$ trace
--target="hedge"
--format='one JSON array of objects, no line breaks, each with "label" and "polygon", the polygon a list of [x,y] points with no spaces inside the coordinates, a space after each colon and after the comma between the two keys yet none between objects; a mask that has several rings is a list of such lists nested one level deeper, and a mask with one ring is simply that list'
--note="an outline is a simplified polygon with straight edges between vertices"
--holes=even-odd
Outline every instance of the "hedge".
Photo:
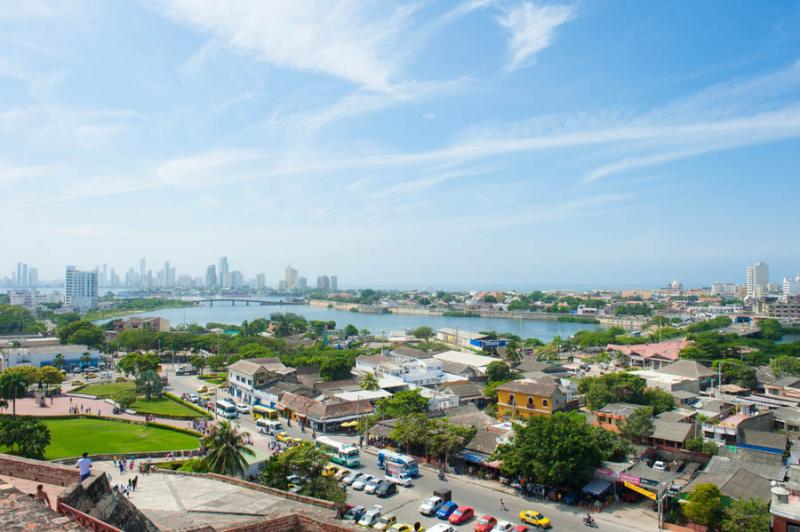
[{"label": "hedge", "polygon": [[[185,406],[202,414],[206,418],[211,418],[211,414],[207,411],[190,402],[184,400],[174,394],[168,392],[164,392],[164,396]],[[157,417],[174,418],[169,416],[159,416]],[[192,418],[178,418],[181,419],[194,419]]]}]

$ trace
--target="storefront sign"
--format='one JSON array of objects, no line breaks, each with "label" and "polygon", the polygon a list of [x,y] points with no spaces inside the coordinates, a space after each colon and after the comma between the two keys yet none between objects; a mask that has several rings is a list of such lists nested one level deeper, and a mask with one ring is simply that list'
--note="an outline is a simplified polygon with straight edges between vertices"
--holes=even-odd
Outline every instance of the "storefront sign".
[{"label": "storefront sign", "polygon": [[657,499],[656,498],[656,494],[631,483],[626,481],[624,482],[624,486],[640,494],[653,500]]},{"label": "storefront sign", "polygon": [[620,473],[619,476],[619,480],[623,481],[626,483],[630,483],[637,486],[640,484],[640,478],[626,473]]}]

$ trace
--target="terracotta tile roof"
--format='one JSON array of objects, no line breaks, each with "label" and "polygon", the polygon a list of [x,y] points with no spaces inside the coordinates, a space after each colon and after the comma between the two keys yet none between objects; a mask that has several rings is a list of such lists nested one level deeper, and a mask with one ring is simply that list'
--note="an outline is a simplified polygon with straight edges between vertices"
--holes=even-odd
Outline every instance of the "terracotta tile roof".
[{"label": "terracotta tile roof", "polygon": [[505,383],[497,386],[497,391],[506,391],[514,393],[522,393],[527,395],[543,397],[552,397],[560,387],[553,382],[541,381],[517,380]]},{"label": "terracotta tile roof", "polygon": [[328,400],[320,401],[298,395],[291,392],[286,392],[280,397],[279,406],[293,411],[298,414],[320,421],[364,414],[368,414],[373,412],[373,407],[369,400],[349,401]]},{"label": "terracotta tile roof", "polygon": [[624,345],[608,344],[606,349],[610,351],[618,351],[625,355],[636,355],[646,359],[657,357],[668,360],[678,360],[680,351],[689,345],[689,342],[685,340],[678,340],[649,344]]}]

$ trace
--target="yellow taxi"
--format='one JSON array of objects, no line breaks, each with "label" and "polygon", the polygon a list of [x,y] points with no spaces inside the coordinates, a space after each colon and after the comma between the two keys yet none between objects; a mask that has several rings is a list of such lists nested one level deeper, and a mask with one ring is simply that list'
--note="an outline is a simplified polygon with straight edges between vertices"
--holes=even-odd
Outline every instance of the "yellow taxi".
[{"label": "yellow taxi", "polygon": [[540,512],[533,510],[527,510],[519,513],[519,519],[525,523],[529,524],[546,529],[551,527],[551,523],[549,519],[541,514]]},{"label": "yellow taxi", "polygon": [[208,392],[208,388],[207,386],[203,386],[197,390],[197,393],[200,394]]},{"label": "yellow taxi", "polygon": [[331,477],[335,476],[338,472],[339,468],[333,465],[329,465],[324,468],[323,469],[321,475],[327,477]]},{"label": "yellow taxi", "polygon": [[276,438],[279,442],[288,443],[293,439],[286,433],[287,432],[282,431],[276,434]]},{"label": "yellow taxi", "polygon": [[[389,528],[387,532],[415,532],[413,525],[400,523],[396,523]],[[422,532],[426,531],[425,527],[420,527],[418,530]]]}]

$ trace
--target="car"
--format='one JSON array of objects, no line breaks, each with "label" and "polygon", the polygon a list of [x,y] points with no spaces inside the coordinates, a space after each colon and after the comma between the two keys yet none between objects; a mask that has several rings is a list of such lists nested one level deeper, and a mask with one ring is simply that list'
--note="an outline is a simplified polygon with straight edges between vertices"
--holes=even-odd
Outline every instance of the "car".
[{"label": "car", "polygon": [[196,393],[190,393],[189,396],[189,401],[191,401],[193,403],[198,403],[200,399],[199,395]]},{"label": "car", "polygon": [[321,475],[327,477],[333,477],[338,473],[340,469],[336,466],[332,465],[329,465],[324,468],[323,469]]},{"label": "car", "polygon": [[395,524],[397,520],[396,516],[392,515],[381,515],[372,526],[373,529],[380,530],[388,530],[391,526]]},{"label": "car", "polygon": [[294,474],[286,477],[286,480],[290,483],[299,485],[305,483],[305,479],[304,478]]},{"label": "car", "polygon": [[397,493],[398,489],[397,484],[383,480],[381,480],[377,486],[374,492],[376,496],[381,498],[388,497]]},{"label": "car", "polygon": [[351,473],[351,471],[345,468],[341,468],[334,474],[334,479],[340,481],[345,477]]},{"label": "car", "polygon": [[489,515],[483,515],[476,524],[474,528],[475,532],[490,532],[497,523],[497,519],[493,516]]},{"label": "car", "polygon": [[469,506],[459,506],[449,517],[449,522],[453,524],[461,524],[465,523],[473,518],[475,514],[474,508]]},{"label": "car", "polygon": [[276,434],[276,438],[279,442],[288,443],[291,439],[286,432],[282,431]]},{"label": "car", "polygon": [[378,486],[382,481],[380,478],[374,477],[366,483],[364,488],[364,492],[370,494],[374,494]]},{"label": "car", "polygon": [[538,527],[545,528],[550,528],[551,524],[550,520],[539,512],[534,510],[526,510],[519,513],[519,519],[525,523],[533,525]]},{"label": "car", "polygon": [[429,516],[435,514],[445,501],[441,497],[433,495],[424,501],[419,508],[419,512],[424,515]]},{"label": "car", "polygon": [[491,529],[491,532],[512,532],[514,528],[514,525],[508,521],[503,520],[498,522],[497,522],[495,526]]},{"label": "car", "polygon": [[513,529],[513,532],[528,532],[530,531],[529,527],[528,527],[524,525],[515,525]]},{"label": "car", "polygon": [[[388,532],[415,532],[413,525],[401,523],[396,523],[388,529]],[[418,529],[424,531],[424,528]]]},{"label": "car", "polygon": [[347,510],[343,516],[343,519],[356,522],[361,518],[366,511],[366,507],[358,505],[351,508]]},{"label": "car", "polygon": [[658,460],[660,461],[655,461],[652,467],[652,468],[656,470],[665,471],[666,469],[666,463],[663,461]]},{"label": "car", "polygon": [[359,526],[372,527],[381,515],[382,510],[382,506],[378,505],[373,505],[369,510],[365,512],[359,520],[358,522]]},{"label": "car", "polygon": [[451,501],[447,501],[437,510],[436,515],[439,519],[449,519],[450,515],[459,507],[455,502]]},{"label": "car", "polygon": [[351,487],[355,490],[359,490],[359,491],[364,489],[368,482],[375,478],[373,475],[367,474],[362,474],[356,481],[352,483]]},{"label": "car", "polygon": [[197,393],[200,394],[208,392],[208,387],[204,385],[205,386],[203,386],[197,390]]},{"label": "car", "polygon": [[288,491],[292,493],[298,493],[303,490],[303,486],[301,485],[289,484],[288,487]]},{"label": "car", "polygon": [[439,523],[434,525],[426,531],[428,532],[456,532],[456,529],[451,525]]},{"label": "car", "polygon": [[244,403],[237,403],[236,405],[237,411],[241,414],[248,414],[250,411],[250,406]]},{"label": "car", "polygon": [[362,472],[353,471],[349,473],[342,479],[342,483],[346,485],[352,485],[358,478],[362,476]]}]

